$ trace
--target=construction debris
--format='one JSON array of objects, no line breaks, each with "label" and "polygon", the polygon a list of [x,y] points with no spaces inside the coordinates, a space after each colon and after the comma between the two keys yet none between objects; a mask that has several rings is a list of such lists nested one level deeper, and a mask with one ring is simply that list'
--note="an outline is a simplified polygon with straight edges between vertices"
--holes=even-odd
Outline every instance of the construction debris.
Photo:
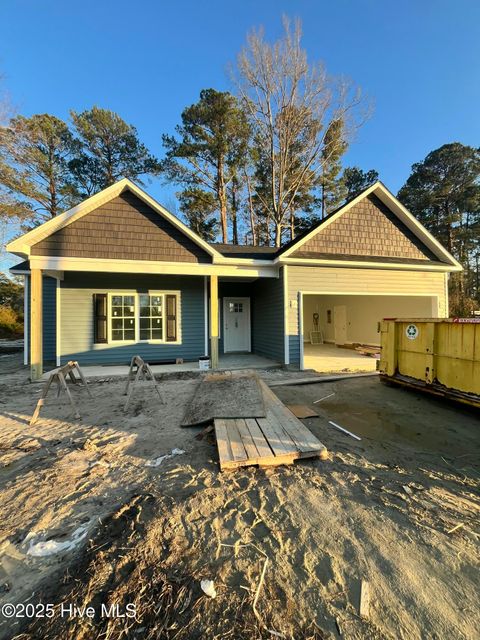
[{"label": "construction debris", "polygon": [[360,594],[359,613],[360,617],[365,618],[363,619],[368,619],[369,615],[370,607],[370,586],[368,582],[363,579],[361,583]]},{"label": "construction debris", "polygon": [[361,441],[361,438],[353,433],[342,427],[336,423],[332,421],[329,421],[329,425],[330,424],[336,428],[350,436],[359,441]]},{"label": "construction debris", "polygon": [[325,396],[313,402],[313,404],[317,404],[318,403],[335,395],[335,393],[332,393]]},{"label": "construction debris", "polygon": [[41,398],[37,402],[36,407],[29,424],[32,426],[37,420],[51,386],[54,381],[57,385],[57,396],[58,398],[63,390],[66,393],[73,410],[76,419],[81,419],[80,414],[71,394],[66,381],[67,375],[75,386],[78,381],[75,375],[75,371],[78,373],[79,377],[90,397],[92,396],[86,380],[77,362],[75,361],[69,361],[67,364],[57,369],[51,373],[44,387]]},{"label": "construction debris", "polygon": [[326,448],[281,401],[268,387],[263,381],[259,379],[259,384],[262,391],[266,412],[266,418],[232,419],[215,419],[215,430],[221,470],[229,470],[251,465],[258,465],[262,467],[292,464],[296,459],[311,457],[327,458],[328,454]]},{"label": "construction debris", "polygon": [[138,383],[143,380],[151,383],[155,388],[161,403],[164,404],[164,401],[157,384],[153,373],[149,364],[144,361],[140,356],[133,356],[131,360],[126,387],[123,395],[128,395],[123,411],[127,411],[134,390]]},{"label": "construction debris", "polygon": [[311,409],[306,405],[287,405],[288,409],[298,418],[303,419],[311,417],[318,417],[318,413],[315,410]]}]

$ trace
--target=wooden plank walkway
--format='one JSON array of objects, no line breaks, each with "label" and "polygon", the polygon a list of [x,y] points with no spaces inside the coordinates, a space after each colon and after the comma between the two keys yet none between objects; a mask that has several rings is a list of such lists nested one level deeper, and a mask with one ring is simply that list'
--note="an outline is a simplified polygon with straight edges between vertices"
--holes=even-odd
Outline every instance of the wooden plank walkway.
[{"label": "wooden plank walkway", "polygon": [[258,465],[262,467],[293,463],[296,459],[311,457],[318,457],[324,460],[327,456],[327,449],[310,431],[280,400],[268,387],[263,381],[259,380],[265,402],[266,418],[228,419],[215,419],[214,423],[221,470],[230,470],[249,465]]}]

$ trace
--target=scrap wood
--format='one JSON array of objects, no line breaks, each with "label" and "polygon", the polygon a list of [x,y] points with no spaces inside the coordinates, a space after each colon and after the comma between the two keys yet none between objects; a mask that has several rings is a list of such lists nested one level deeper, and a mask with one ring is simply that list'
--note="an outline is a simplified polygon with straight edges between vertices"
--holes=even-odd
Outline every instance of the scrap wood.
[{"label": "scrap wood", "polygon": [[286,380],[269,381],[267,385],[271,387],[282,386],[290,386],[338,381],[348,379],[354,379],[362,377],[378,376],[380,372],[374,371],[376,372],[358,373],[337,375],[325,376],[313,376],[305,378],[293,378]]},{"label": "scrap wood", "polygon": [[45,385],[41,396],[38,401],[29,424],[31,426],[36,422],[39,416],[41,408],[45,405],[45,401],[51,386],[55,381],[57,385],[57,396],[58,398],[63,390],[66,393],[73,410],[76,419],[81,419],[80,414],[71,394],[66,381],[67,375],[73,384],[77,384],[78,380],[75,376],[75,370],[78,374],[80,379],[87,391],[90,397],[92,397],[90,389],[77,361],[69,361],[69,362],[51,373]]},{"label": "scrap wood", "polygon": [[306,405],[286,405],[289,410],[298,418],[318,417],[318,413],[315,410],[311,409]]},{"label": "scrap wood", "polygon": [[360,594],[359,613],[361,617],[365,619],[369,617],[370,603],[370,586],[368,582],[362,579],[361,583]]}]

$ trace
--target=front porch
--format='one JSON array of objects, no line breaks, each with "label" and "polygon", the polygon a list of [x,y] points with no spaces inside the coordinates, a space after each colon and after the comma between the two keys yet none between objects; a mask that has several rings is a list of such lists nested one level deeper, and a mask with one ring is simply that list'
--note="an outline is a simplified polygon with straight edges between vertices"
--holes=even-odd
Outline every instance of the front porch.
[{"label": "front porch", "polygon": [[[283,363],[252,353],[245,354],[220,354],[218,366],[216,371],[228,371],[246,369],[257,369],[262,370],[282,367]],[[126,377],[129,370],[129,365],[91,365],[89,366],[82,366],[82,372],[87,379],[96,378]],[[151,365],[151,369],[155,375],[180,373],[187,372],[200,372],[198,362],[187,362],[180,364],[173,364]],[[46,372],[42,376],[41,381],[45,381],[56,368]]]}]

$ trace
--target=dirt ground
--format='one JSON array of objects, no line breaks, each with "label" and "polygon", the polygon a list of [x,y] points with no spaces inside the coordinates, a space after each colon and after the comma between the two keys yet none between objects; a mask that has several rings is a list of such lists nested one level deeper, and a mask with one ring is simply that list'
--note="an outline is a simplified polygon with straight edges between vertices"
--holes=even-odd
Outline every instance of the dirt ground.
[{"label": "dirt ground", "polygon": [[[458,639],[479,637],[480,615],[478,604],[480,435],[478,413],[382,384],[376,377],[274,389],[284,403],[307,403],[322,415],[304,421],[331,452],[328,461],[306,460],[268,471],[250,467],[226,474],[219,473],[215,445],[210,438],[196,439],[201,429],[179,427],[187,404],[198,384],[198,376],[160,381],[167,404],[161,405],[150,387],[137,394],[127,415],[122,411],[124,381],[116,379],[92,382],[93,401],[80,388],[73,391],[81,406],[82,420],[70,419],[67,404],[53,397],[34,426],[27,425],[42,386],[27,383],[27,375],[16,354],[0,357],[0,605],[26,603],[23,617],[0,618],[0,639],[197,639],[251,638]],[[371,600],[369,617],[360,618],[358,605],[361,580],[370,584]],[[217,596],[211,599],[201,591],[200,580],[213,579]],[[358,442],[327,424],[330,419],[362,437]],[[39,603],[54,605],[53,616],[40,617]],[[263,374],[266,380],[296,375],[274,370]],[[92,618],[83,607],[92,606]]]}]

